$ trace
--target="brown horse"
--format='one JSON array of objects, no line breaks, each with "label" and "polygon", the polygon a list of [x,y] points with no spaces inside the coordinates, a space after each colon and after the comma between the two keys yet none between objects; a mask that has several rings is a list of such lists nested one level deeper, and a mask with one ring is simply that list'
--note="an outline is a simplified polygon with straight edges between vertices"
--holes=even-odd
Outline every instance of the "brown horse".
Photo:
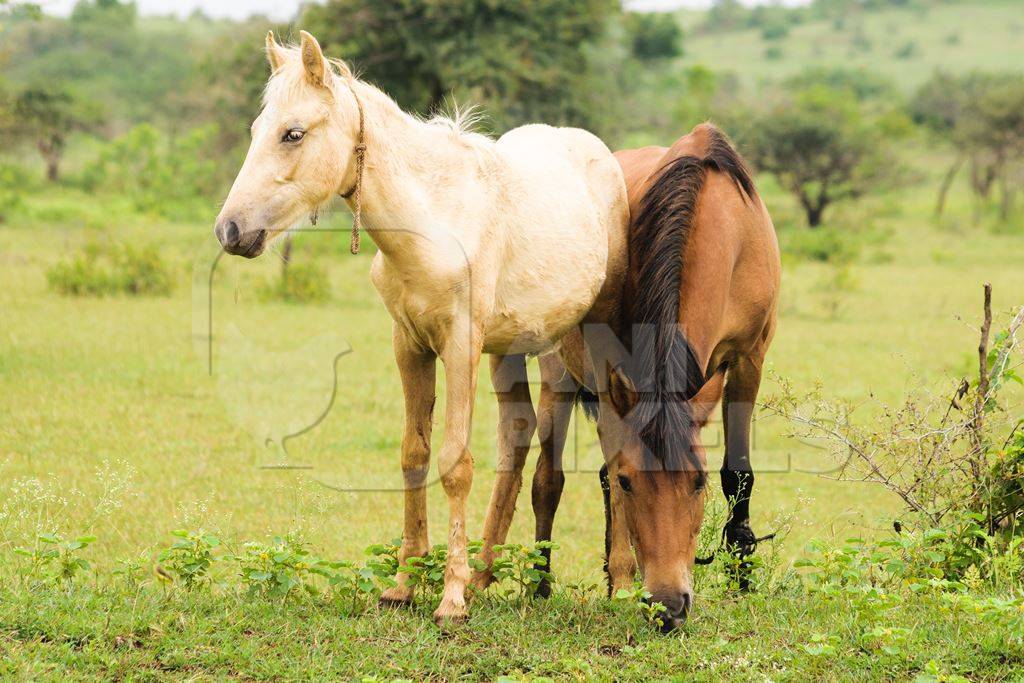
[{"label": "brown horse", "polygon": [[579,389],[601,392],[598,429],[606,461],[602,476],[606,499],[606,566],[610,590],[631,586],[638,563],[647,591],[667,608],[663,620],[666,631],[682,624],[692,603],[692,575],[698,534],[703,516],[707,461],[699,433],[722,398],[726,448],[721,477],[724,495],[733,502],[724,532],[724,543],[742,557],[752,552],[756,542],[749,523],[749,500],[754,480],[750,463],[750,426],[764,359],[775,329],[780,280],[779,252],[773,224],[753,184],[749,170],[726,137],[710,124],[702,124],[669,148],[652,147],[615,153],[626,177],[630,207],[629,266],[617,334],[629,347],[620,361],[608,359],[606,368],[597,367],[593,349],[583,352],[585,332],[564,339],[560,354],[541,358],[542,385],[538,419],[542,448],[532,488],[537,540],[549,540],[564,481],[560,460],[568,422]]}]

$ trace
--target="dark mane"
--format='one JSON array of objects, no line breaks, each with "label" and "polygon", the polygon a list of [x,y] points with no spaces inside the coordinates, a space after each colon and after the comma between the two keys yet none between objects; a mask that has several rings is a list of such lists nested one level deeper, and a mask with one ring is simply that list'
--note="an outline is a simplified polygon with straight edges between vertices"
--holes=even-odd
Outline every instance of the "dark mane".
[{"label": "dark mane", "polygon": [[749,170],[726,136],[712,126],[706,125],[707,138],[706,153],[702,157],[683,155],[667,164],[641,200],[630,234],[632,268],[639,270],[636,288],[630,298],[629,320],[632,324],[632,367],[625,368],[639,392],[639,401],[628,418],[651,453],[666,470],[703,469],[692,448],[692,414],[689,402],[705,383],[705,374],[694,350],[678,326],[683,260],[699,197],[709,169],[729,175],[746,201],[757,196]]}]

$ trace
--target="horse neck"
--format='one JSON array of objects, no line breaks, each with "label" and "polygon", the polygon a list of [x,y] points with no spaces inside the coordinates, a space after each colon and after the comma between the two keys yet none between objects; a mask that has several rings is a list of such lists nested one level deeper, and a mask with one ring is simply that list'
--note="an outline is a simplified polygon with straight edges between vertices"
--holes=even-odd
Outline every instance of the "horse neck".
[{"label": "horse neck", "polygon": [[402,111],[391,99],[371,86],[357,82],[354,87],[364,109],[366,157],[362,191],[362,209],[364,225],[381,252],[391,261],[415,267],[420,253],[454,217],[445,216],[445,202],[438,200],[440,192],[458,191],[451,183],[476,177],[477,155],[450,130],[418,120]]}]

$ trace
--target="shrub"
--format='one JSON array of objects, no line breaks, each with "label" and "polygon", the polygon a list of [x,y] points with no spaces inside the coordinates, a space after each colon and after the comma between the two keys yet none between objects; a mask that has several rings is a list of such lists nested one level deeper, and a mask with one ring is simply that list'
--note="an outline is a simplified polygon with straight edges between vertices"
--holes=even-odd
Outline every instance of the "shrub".
[{"label": "shrub", "polygon": [[821,441],[836,459],[838,479],[871,482],[881,485],[900,498],[906,506],[905,517],[895,526],[922,535],[922,540],[932,544],[924,554],[940,567],[942,577],[961,577],[972,565],[983,571],[981,559],[1015,543],[1024,528],[1024,421],[1019,421],[1019,406],[1007,407],[1002,389],[1010,382],[1020,382],[1015,355],[1020,353],[1016,335],[1024,324],[1024,307],[1020,308],[1005,330],[991,340],[991,287],[986,285],[984,315],[978,354],[978,376],[972,381],[962,377],[949,393],[910,394],[895,406],[878,406],[879,414],[860,424],[854,421],[855,407],[822,399],[819,389],[804,397],[797,397],[788,383],[782,380],[782,393],[766,401],[765,408],[796,425],[795,436]]},{"label": "shrub", "polygon": [[785,254],[804,260],[837,264],[847,264],[855,261],[859,255],[861,243],[850,235],[832,227],[815,230],[791,230],[781,234],[782,249]]},{"label": "shrub", "polygon": [[87,189],[92,190],[99,187],[128,195],[131,199],[135,209],[172,218],[190,218],[208,210],[209,199],[220,189],[221,182],[218,176],[218,166],[208,153],[217,135],[213,126],[196,128],[173,140],[168,140],[159,130],[148,124],[141,124],[105,146],[97,158],[87,165],[80,177],[80,183]]},{"label": "shrub", "polygon": [[22,167],[10,164],[0,164],[0,224],[4,222],[23,205],[22,194],[30,182],[28,174]]},{"label": "shrub", "polygon": [[180,580],[187,589],[191,589],[209,581],[209,569],[216,560],[214,549],[220,546],[220,541],[217,537],[202,530],[191,531],[182,529],[171,532],[178,540],[161,552],[158,559],[163,565],[157,565],[158,574],[161,571]]},{"label": "shrub", "polygon": [[330,283],[328,275],[325,269],[317,263],[312,261],[299,263],[292,261],[282,270],[281,274],[276,280],[266,283],[261,291],[261,297],[265,300],[277,300],[292,303],[310,303],[328,301],[331,296]]},{"label": "shrub", "polygon": [[120,294],[135,296],[163,296],[169,294],[173,287],[170,270],[155,247],[138,248],[130,245],[108,246],[89,244],[79,253],[54,265],[46,274],[50,287],[61,294],[75,296],[100,296]]},{"label": "shrub", "polygon": [[494,577],[497,582],[510,581],[514,586],[512,593],[518,592],[520,598],[533,597],[544,582],[553,583],[556,577],[547,570],[547,560],[542,551],[557,548],[556,543],[540,541],[531,546],[514,543],[494,546],[495,553],[501,555],[494,560],[492,568]]}]

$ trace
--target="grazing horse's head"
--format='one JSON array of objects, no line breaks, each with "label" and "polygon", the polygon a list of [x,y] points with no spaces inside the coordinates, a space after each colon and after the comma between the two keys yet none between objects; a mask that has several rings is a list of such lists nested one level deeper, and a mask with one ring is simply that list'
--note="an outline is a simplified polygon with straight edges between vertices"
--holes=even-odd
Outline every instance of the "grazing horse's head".
[{"label": "grazing horse's head", "polygon": [[[226,252],[252,258],[262,253],[267,243],[339,193],[344,193],[355,181],[355,146],[359,131],[358,103],[347,82],[353,76],[343,64],[326,60],[316,39],[302,31],[301,48],[279,47],[271,33],[267,35],[266,48],[272,74],[265,92],[263,109],[251,127],[251,143],[245,160],[216,221],[215,234]],[[335,75],[332,64],[341,72],[340,77]]]},{"label": "grazing horse's head", "polygon": [[608,389],[612,407],[621,419],[621,435],[617,465],[617,481],[609,483],[622,489],[625,516],[645,587],[653,600],[665,606],[665,612],[661,615],[663,628],[667,632],[682,625],[693,603],[693,572],[698,536],[704,516],[705,455],[697,437],[698,431],[692,420],[684,427],[689,433],[676,435],[677,439],[685,442],[684,447],[665,448],[663,441],[672,435],[661,434],[656,437],[636,425],[646,424],[649,418],[642,415],[645,405],[633,383],[620,367],[610,371]]}]

